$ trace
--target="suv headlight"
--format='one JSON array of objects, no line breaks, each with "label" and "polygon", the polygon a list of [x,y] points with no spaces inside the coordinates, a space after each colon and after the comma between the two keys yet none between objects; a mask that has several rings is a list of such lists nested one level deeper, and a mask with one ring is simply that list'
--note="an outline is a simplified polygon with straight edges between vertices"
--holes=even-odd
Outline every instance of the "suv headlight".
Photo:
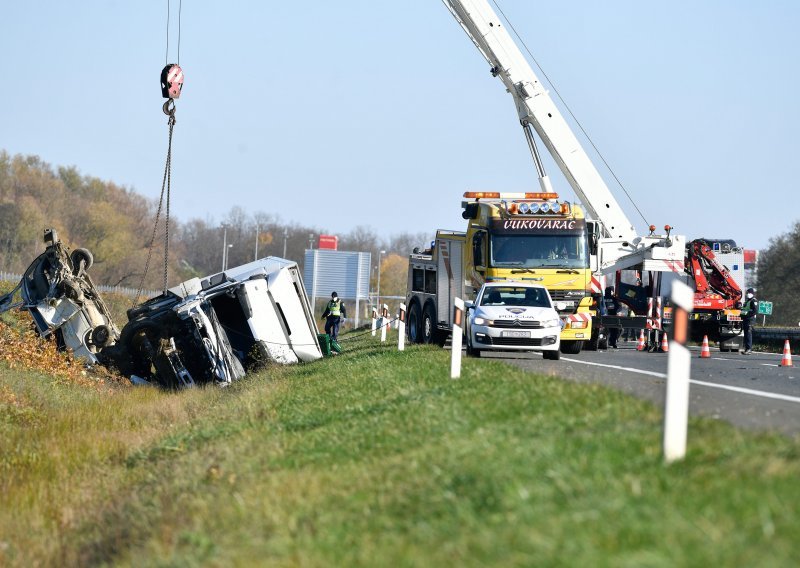
[{"label": "suv headlight", "polygon": [[472,322],[475,325],[490,325],[492,321],[481,317],[475,317]]}]

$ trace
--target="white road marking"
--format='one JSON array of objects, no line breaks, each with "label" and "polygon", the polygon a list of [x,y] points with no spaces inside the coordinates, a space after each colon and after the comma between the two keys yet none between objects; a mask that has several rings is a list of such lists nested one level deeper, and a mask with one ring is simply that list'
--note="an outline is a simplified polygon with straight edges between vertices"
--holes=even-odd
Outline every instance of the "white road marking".
[{"label": "white road marking", "polygon": [[778,367],[780,366],[776,364],[769,364],[763,363],[761,365],[763,366]]},{"label": "white road marking", "polygon": [[606,364],[592,362],[561,357],[561,360],[595,366],[615,369],[624,371],[631,372],[653,376],[660,378],[666,378],[667,374],[655,372],[640,369]]},{"label": "white road marking", "polygon": [[713,387],[736,392],[769,398],[793,402],[800,403],[800,397],[796,397],[774,393],[743,388],[703,382],[701,381],[691,380],[691,382],[699,385]]},{"label": "white road marking", "polygon": [[[717,388],[762,397],[800,403],[800,397],[797,397],[775,393],[712,383],[690,379],[690,383],[713,388]],[[614,369],[646,375],[662,378],[667,378],[666,374],[628,367],[598,363],[561,357],[561,360],[582,364]]]}]

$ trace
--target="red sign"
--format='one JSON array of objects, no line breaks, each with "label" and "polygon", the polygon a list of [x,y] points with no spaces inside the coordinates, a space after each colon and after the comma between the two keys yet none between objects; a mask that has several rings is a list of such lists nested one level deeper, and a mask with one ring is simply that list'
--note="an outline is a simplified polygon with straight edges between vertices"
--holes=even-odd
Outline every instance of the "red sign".
[{"label": "red sign", "polygon": [[320,235],[319,238],[318,249],[338,250],[338,236],[332,235]]}]

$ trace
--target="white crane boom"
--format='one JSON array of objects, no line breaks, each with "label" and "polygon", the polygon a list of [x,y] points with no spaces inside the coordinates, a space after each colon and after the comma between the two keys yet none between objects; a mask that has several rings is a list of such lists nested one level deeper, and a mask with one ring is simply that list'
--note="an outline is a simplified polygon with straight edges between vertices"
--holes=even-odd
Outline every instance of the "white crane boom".
[{"label": "white crane boom", "polygon": [[598,270],[605,272],[633,267],[647,270],[683,272],[685,237],[674,235],[659,236],[651,233],[640,237],[544,87],[492,8],[486,0],[442,0],[449,10],[490,65],[492,74],[500,79],[514,99],[520,121],[524,128],[544,190],[549,192],[549,182],[541,164],[530,129],[534,129],[548,150],[591,218],[600,222],[602,229],[598,250]]},{"label": "white crane boom", "polygon": [[631,241],[636,237],[636,231],[544,87],[494,11],[485,0],[442,0],[490,65],[492,74],[499,77],[515,101],[520,121],[523,125],[530,124],[536,131],[591,217],[602,222],[606,236]]}]

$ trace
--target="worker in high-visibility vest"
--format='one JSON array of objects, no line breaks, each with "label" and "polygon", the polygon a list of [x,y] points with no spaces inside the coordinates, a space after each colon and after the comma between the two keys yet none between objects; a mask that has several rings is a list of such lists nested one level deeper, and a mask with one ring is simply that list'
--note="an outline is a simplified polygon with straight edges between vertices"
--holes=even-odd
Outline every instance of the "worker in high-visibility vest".
[{"label": "worker in high-visibility vest", "polygon": [[345,321],[346,315],[346,308],[339,298],[337,292],[333,291],[331,295],[331,299],[326,306],[322,316],[326,321],[325,328],[325,332],[330,336],[332,340],[336,341],[338,337],[339,326]]},{"label": "worker in high-visibility vest", "polygon": [[755,290],[749,287],[746,291],[745,300],[741,310],[741,315],[744,339],[743,354],[751,354],[753,345],[753,328],[758,310],[758,301],[755,296]]}]

